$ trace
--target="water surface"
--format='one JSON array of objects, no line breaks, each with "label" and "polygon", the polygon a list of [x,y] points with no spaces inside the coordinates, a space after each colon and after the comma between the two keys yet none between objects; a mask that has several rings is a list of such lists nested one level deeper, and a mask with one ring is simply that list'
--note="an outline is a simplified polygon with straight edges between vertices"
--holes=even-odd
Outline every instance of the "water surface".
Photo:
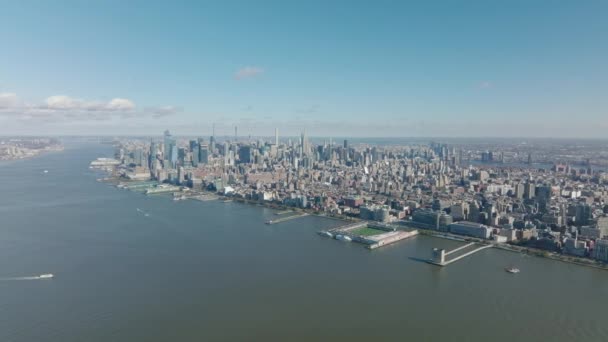
[{"label": "water surface", "polygon": [[[165,197],[148,197],[94,181],[100,176],[88,169],[88,162],[98,156],[112,154],[109,146],[86,144],[27,160],[0,163],[0,279],[0,341],[126,341],[309,340],[358,341],[381,340],[438,341],[608,341],[608,327],[605,317],[608,294],[608,272],[490,249],[441,269],[414,259],[427,257],[432,247],[454,248],[458,242],[422,236],[370,252],[356,244],[327,239],[314,234],[318,230],[335,226],[340,222],[310,216],[274,225],[262,223],[275,215],[271,209],[235,203],[184,201],[175,202]],[[50,280],[8,280],[17,277],[32,277],[53,272],[57,278]],[[504,266],[515,264],[523,271],[515,276],[504,272]]]}]

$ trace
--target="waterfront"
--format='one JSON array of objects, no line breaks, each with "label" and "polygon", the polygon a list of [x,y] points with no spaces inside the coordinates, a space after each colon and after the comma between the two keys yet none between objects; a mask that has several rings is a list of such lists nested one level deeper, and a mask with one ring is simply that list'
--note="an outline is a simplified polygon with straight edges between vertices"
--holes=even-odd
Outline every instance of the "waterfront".
[{"label": "waterfront", "polygon": [[[608,290],[608,272],[489,248],[442,269],[415,259],[428,258],[433,247],[452,249],[463,243],[421,235],[371,252],[355,243],[339,242],[318,236],[315,232],[343,224],[338,221],[309,216],[269,226],[263,222],[276,218],[275,211],[257,206],[217,201],[173,201],[165,196],[146,196],[94,181],[101,176],[87,168],[91,158],[112,153],[109,146],[91,144],[80,146],[67,145],[64,152],[43,155],[34,159],[0,163],[0,180],[3,185],[0,208],[3,219],[0,234],[0,278],[55,273],[55,280],[0,281],[0,341],[92,341],[309,340],[384,340],[535,341],[608,341],[608,329],[603,318]],[[515,276],[504,272],[504,267],[514,264],[523,271]]]}]

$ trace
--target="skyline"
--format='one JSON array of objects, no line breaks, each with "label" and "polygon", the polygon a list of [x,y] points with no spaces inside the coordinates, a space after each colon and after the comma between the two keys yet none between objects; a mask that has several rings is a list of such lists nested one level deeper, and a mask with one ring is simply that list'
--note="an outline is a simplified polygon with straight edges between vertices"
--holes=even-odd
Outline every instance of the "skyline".
[{"label": "skyline", "polygon": [[477,2],[443,4],[409,4],[385,2],[365,5],[342,2],[273,3],[263,7],[244,2],[216,4],[161,4],[108,2],[93,4],[75,1],[58,4],[32,2],[4,4],[0,19],[5,49],[0,59],[0,135],[18,134],[37,135],[156,135],[167,127],[176,135],[209,135],[214,122],[217,135],[230,135],[236,125],[241,136],[273,136],[275,127],[285,136],[296,136],[305,128],[311,136],[374,137],[603,137],[608,126],[606,68],[608,23],[602,17],[608,5],[600,1],[583,3],[515,2],[508,5]]}]

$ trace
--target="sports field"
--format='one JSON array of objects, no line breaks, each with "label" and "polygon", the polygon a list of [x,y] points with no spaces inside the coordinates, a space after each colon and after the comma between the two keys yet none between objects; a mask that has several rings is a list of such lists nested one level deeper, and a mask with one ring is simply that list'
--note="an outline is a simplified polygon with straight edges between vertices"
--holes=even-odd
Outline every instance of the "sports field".
[{"label": "sports field", "polygon": [[349,232],[353,234],[353,235],[366,236],[378,235],[379,234],[385,233],[385,231],[373,228],[363,227],[361,228],[355,229]]}]

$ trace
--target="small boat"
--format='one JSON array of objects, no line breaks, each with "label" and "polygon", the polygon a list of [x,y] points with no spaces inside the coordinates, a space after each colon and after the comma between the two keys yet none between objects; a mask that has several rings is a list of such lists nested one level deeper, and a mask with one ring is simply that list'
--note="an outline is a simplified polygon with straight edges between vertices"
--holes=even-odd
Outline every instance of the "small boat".
[{"label": "small boat", "polygon": [[335,239],[342,241],[344,241],[349,242],[353,240],[348,236],[339,234],[335,236]]},{"label": "small boat", "polygon": [[49,279],[54,277],[54,275],[52,274],[42,274],[37,278],[44,279]]},{"label": "small boat", "polygon": [[268,224],[272,224],[274,222],[271,220],[269,220],[264,223]]},{"label": "small boat", "polygon": [[49,171],[48,170],[44,170],[43,173],[48,173]]},{"label": "small boat", "polygon": [[514,273],[518,273],[521,271],[518,268],[512,266],[505,268],[505,270],[506,272],[516,274]]},{"label": "small boat", "polygon": [[319,234],[320,235],[326,237],[333,238],[333,234],[329,233],[331,232],[324,231],[318,232]]}]

